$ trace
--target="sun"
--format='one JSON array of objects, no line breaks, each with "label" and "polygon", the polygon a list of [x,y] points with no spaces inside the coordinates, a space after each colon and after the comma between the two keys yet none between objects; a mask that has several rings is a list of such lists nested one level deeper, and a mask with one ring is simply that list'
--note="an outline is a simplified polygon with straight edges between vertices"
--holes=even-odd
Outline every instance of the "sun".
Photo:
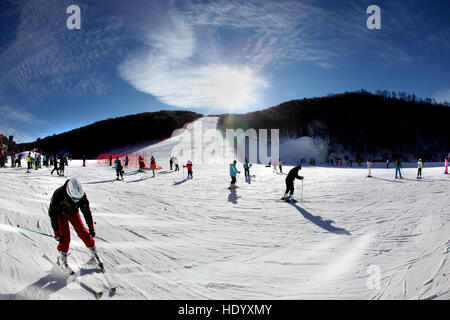
[{"label": "sun", "polygon": [[216,104],[231,111],[236,109],[245,107],[256,100],[256,89],[261,86],[262,81],[255,76],[251,70],[247,67],[240,69],[227,66],[220,66],[215,69],[212,75],[212,94],[216,100]]}]

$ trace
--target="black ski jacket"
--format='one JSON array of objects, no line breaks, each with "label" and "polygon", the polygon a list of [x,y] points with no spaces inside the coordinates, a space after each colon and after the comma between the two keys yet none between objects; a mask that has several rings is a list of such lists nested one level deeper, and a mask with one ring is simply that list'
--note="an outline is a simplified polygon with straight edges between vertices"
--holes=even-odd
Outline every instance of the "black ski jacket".
[{"label": "black ski jacket", "polygon": [[50,205],[48,211],[51,221],[52,227],[54,231],[59,231],[58,216],[70,216],[78,214],[78,209],[82,209],[81,210],[84,216],[86,222],[88,226],[93,226],[93,220],[88,200],[86,194],[78,202],[74,202],[67,193],[66,188],[69,180],[67,180],[64,185],[56,189],[51,199]]},{"label": "black ski jacket", "polygon": [[291,183],[293,183],[296,178],[301,180],[303,177],[298,175],[298,168],[301,168],[301,166],[297,166],[290,170],[286,178],[286,182]]}]

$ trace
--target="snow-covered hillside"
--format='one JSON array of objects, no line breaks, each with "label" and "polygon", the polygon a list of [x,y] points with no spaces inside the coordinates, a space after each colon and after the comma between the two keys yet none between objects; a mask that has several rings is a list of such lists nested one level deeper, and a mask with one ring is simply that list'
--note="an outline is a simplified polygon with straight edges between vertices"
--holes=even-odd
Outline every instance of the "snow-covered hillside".
[{"label": "snow-covered hillside", "polygon": [[[0,168],[0,299],[96,299],[76,284],[67,282],[65,276],[44,258],[44,253],[56,259],[56,240],[19,229],[17,224],[46,233],[53,233],[47,211],[52,192],[70,177],[77,177],[83,182],[96,223],[96,241],[99,253],[119,286],[116,292],[104,293],[101,299],[409,299],[450,299],[449,265],[448,261],[450,226],[450,177],[443,175],[443,167],[424,167],[422,180],[415,180],[416,168],[404,169],[406,179],[394,180],[394,169],[376,168],[372,170],[373,178],[367,178],[366,168],[304,167],[303,202],[301,181],[295,182],[298,204],[289,204],[280,200],[285,188],[284,180],[290,167],[283,167],[283,175],[261,165],[253,165],[251,172],[256,177],[245,181],[241,163],[237,166],[242,173],[238,178],[239,189],[229,191],[228,158],[221,164],[194,164],[194,179],[185,181],[186,171],[175,172],[168,170],[168,161],[173,141],[167,140],[150,148],[162,169],[155,176],[132,169],[125,169],[125,181],[116,181],[114,168],[88,161],[87,167],[82,167],[80,161],[73,160],[66,169],[66,178],[50,175],[51,167],[27,173],[25,168]],[[101,274],[88,262],[89,252],[73,231],[69,262],[83,281],[101,288],[103,281]]]}]

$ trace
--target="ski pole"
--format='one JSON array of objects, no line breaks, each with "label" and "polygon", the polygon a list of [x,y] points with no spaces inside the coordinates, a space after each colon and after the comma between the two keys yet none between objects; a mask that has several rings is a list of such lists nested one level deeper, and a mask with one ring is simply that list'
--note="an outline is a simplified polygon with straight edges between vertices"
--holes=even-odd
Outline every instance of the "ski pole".
[{"label": "ski pole", "polygon": [[53,235],[44,233],[30,229],[19,225],[17,225],[17,229],[18,228],[28,231],[38,234],[49,237],[54,238],[56,237]]},{"label": "ski pole", "polygon": [[302,182],[302,187],[301,198],[301,202],[303,202],[303,179],[301,180]]}]

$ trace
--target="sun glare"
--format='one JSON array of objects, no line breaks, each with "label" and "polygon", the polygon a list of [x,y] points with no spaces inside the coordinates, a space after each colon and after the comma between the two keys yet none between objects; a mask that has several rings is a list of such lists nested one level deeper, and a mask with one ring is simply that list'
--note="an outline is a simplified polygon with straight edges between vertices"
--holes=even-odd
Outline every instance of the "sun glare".
[{"label": "sun glare", "polygon": [[212,76],[213,90],[213,95],[216,97],[218,104],[229,110],[246,107],[251,102],[256,100],[256,88],[261,84],[261,80],[257,79],[253,74],[249,68],[239,69],[235,69],[223,66],[218,68]]}]

